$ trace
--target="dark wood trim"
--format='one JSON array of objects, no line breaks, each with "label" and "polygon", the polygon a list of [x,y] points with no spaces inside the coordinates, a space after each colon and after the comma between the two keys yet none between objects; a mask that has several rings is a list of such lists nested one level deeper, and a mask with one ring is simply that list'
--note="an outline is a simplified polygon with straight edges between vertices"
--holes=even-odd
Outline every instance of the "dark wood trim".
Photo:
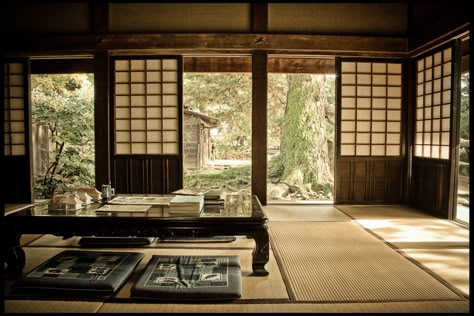
[{"label": "dark wood trim", "polygon": [[54,74],[77,73],[94,73],[94,62],[93,58],[82,58],[78,59],[31,59],[31,74]]},{"label": "dark wood trim", "polygon": [[267,53],[264,51],[254,51],[252,58],[252,145],[252,157],[251,180],[252,194],[256,195],[263,205],[267,205],[267,162],[266,158],[267,154],[267,70]]},{"label": "dark wood trim", "polygon": [[[231,73],[251,73],[252,69],[252,64],[250,56],[246,57],[184,57],[184,71],[190,73],[194,72],[203,73],[230,72]],[[323,74],[335,74],[335,59],[310,58],[270,57],[268,59],[268,73],[300,73]]]},{"label": "dark wood trim", "polygon": [[106,51],[95,53],[94,64],[94,76],[95,106],[94,110],[95,122],[95,178],[96,188],[101,190],[101,185],[109,183],[111,179],[110,152],[110,123],[109,119],[110,115],[109,102],[109,57]]},{"label": "dark wood trim", "polygon": [[266,33],[268,30],[268,3],[260,2],[254,2],[256,3],[251,3],[252,7],[252,12],[251,17],[252,19],[251,24],[252,22],[252,32],[255,33]]},{"label": "dark wood trim", "polygon": [[266,50],[270,53],[305,53],[329,55],[345,55],[364,54],[370,56],[385,56],[393,58],[403,58],[407,56],[408,48],[407,39],[402,37],[319,35],[248,34],[132,34],[84,35],[28,35],[8,34],[4,40],[4,45],[8,50],[5,54],[14,55],[52,54],[67,53],[72,54],[77,53],[91,53],[97,50],[118,50],[118,53],[125,53],[129,51],[140,50],[141,54],[156,54],[158,50],[163,50],[167,53],[174,52],[186,53],[191,52],[233,52],[250,53],[255,50]]},{"label": "dark wood trim", "polygon": [[98,34],[104,34],[108,32],[109,20],[109,1],[105,0],[95,0],[91,1],[92,29],[93,33]]}]

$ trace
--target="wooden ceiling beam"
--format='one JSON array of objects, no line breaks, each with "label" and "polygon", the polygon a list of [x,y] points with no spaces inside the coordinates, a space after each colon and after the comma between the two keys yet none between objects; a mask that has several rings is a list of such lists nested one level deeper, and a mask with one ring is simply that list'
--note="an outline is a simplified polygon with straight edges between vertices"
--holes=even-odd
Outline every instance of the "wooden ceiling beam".
[{"label": "wooden ceiling beam", "polygon": [[265,50],[272,53],[299,53],[337,55],[379,55],[397,58],[404,58],[407,53],[407,39],[400,37],[334,36],[326,35],[292,35],[270,34],[144,34],[70,35],[14,35],[10,34],[4,38],[4,50],[6,54],[24,53],[26,54],[44,52],[50,53],[67,51],[72,53],[110,50],[134,51],[138,50],[161,51],[172,51],[184,53],[195,52],[219,52],[234,51],[250,53],[255,50]]},{"label": "wooden ceiling beam", "polygon": [[[252,62],[251,57],[184,57],[184,72],[209,73],[223,72],[232,73],[250,73],[252,69]],[[268,73],[298,73],[327,74],[335,74],[335,59],[305,58],[292,57],[290,58],[268,57]]]}]

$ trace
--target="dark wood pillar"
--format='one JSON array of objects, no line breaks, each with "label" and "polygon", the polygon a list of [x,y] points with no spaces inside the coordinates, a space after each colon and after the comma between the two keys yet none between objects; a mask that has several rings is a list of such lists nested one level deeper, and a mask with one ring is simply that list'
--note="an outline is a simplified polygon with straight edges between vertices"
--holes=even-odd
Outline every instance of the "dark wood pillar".
[{"label": "dark wood pillar", "polygon": [[109,182],[111,178],[110,171],[110,119],[109,98],[109,57],[106,51],[95,52],[94,61],[94,86],[95,96],[94,100],[95,104],[94,117],[95,115],[95,181],[97,190],[101,190],[101,185]]},{"label": "dark wood pillar", "polygon": [[266,205],[267,201],[267,140],[267,65],[268,55],[266,51],[254,51],[252,58],[252,193],[258,197],[262,205]]}]

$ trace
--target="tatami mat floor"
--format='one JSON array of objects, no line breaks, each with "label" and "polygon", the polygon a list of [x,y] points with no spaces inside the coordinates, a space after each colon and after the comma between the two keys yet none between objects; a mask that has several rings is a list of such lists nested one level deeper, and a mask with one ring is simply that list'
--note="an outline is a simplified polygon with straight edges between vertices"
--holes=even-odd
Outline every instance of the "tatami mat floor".
[{"label": "tatami mat floor", "polygon": [[[382,245],[401,256],[442,284],[453,293],[455,298],[432,300],[421,297],[410,300],[336,301],[324,302],[299,300],[291,295],[292,290],[284,262],[275,255],[275,249],[271,248],[270,260],[266,266],[271,275],[264,277],[251,276],[251,255],[254,245],[253,240],[239,236],[236,241],[229,243],[202,243],[198,245],[190,243],[154,243],[149,246],[135,249],[146,254],[137,271],[138,275],[152,254],[198,254],[204,251],[208,254],[236,254],[240,256],[242,268],[242,299],[226,302],[180,303],[153,301],[149,302],[135,301],[130,298],[130,289],[136,274],[112,297],[101,300],[89,300],[85,297],[68,298],[32,295],[28,296],[9,295],[15,281],[20,276],[6,275],[4,288],[6,296],[4,303],[6,313],[67,313],[71,312],[88,313],[204,313],[208,312],[223,313],[248,312],[257,313],[311,313],[315,312],[340,313],[419,313],[466,313],[470,312],[469,287],[469,229],[450,221],[437,219],[409,207],[395,206],[270,205],[266,205],[264,209],[270,221],[269,226],[271,231],[272,222],[284,227],[285,223],[312,222],[330,222],[326,226],[336,227],[340,230],[352,222],[365,233],[380,241]],[[77,247],[78,237],[66,240],[50,235],[24,235],[22,239],[27,260],[24,272],[28,272],[36,266],[63,250]],[[297,248],[302,245],[285,245],[284,247]],[[357,259],[345,257],[337,260],[355,260]],[[316,258],[317,254],[310,254],[306,258]],[[318,227],[323,223],[307,227]]]}]

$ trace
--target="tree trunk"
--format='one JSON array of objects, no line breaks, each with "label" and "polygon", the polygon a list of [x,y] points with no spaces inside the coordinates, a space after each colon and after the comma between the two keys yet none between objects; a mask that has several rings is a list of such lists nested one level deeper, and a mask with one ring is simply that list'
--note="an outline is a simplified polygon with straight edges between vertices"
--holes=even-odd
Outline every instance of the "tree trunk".
[{"label": "tree trunk", "polygon": [[322,186],[333,185],[333,176],[331,172],[326,131],[326,115],[327,99],[325,89],[325,75],[302,75],[288,75],[288,93],[285,114],[282,126],[281,151],[281,157],[284,168],[283,176],[281,181],[291,183],[307,190],[319,191]]}]

